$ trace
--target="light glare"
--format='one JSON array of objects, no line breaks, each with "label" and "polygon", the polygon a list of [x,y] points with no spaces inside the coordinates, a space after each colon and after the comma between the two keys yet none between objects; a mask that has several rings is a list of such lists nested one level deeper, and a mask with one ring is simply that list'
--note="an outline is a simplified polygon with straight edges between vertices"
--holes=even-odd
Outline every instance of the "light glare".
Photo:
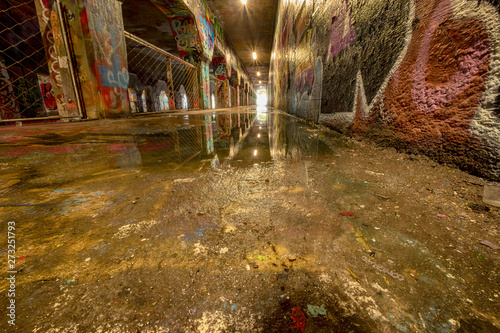
[{"label": "light glare", "polygon": [[256,52],[253,52],[252,55],[253,59],[257,59],[257,55]]}]

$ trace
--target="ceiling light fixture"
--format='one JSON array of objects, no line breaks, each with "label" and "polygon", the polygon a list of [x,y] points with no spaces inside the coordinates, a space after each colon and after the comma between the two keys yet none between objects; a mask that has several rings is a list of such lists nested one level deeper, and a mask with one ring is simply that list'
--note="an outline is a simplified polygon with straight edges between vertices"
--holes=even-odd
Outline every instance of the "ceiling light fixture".
[{"label": "ceiling light fixture", "polygon": [[259,84],[263,83],[261,82],[263,81],[259,81]]},{"label": "ceiling light fixture", "polygon": [[259,72],[257,72],[257,76],[260,76],[262,74]]},{"label": "ceiling light fixture", "polygon": [[257,60],[255,59],[257,59],[257,55],[256,52],[253,52],[252,55],[253,59]]}]

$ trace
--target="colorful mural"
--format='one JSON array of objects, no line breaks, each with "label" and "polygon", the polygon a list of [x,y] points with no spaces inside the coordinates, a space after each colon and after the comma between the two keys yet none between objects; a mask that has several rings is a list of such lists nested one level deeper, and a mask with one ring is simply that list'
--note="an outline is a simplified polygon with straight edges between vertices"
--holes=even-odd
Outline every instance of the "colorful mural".
[{"label": "colorful mural", "polygon": [[215,57],[211,59],[214,67],[214,75],[220,80],[226,80],[228,75],[227,72],[226,61],[225,57]]},{"label": "colorful mural", "polygon": [[129,79],[127,63],[127,55],[125,41],[123,33],[123,21],[121,13],[121,5],[118,1],[95,0],[86,1],[87,7],[90,33],[92,40],[94,55],[94,71],[97,82],[97,88],[101,96],[103,107],[107,112],[107,117],[113,117],[125,115],[129,112],[128,93],[128,87]]},{"label": "colorful mural", "polygon": [[200,71],[202,86],[202,99],[203,107],[206,108],[210,108],[210,83],[209,68],[209,64],[206,62],[202,62],[200,67]]},{"label": "colorful mural", "polygon": [[214,27],[213,23],[208,16],[204,16],[200,12],[196,17],[198,27],[204,54],[207,59],[212,59],[213,55],[214,47]]},{"label": "colorful mural", "polygon": [[201,49],[196,24],[193,18],[186,18],[169,18],[169,20],[172,30],[174,36],[176,41],[179,54],[182,59],[191,63],[196,64],[200,63],[203,54],[203,50]]}]

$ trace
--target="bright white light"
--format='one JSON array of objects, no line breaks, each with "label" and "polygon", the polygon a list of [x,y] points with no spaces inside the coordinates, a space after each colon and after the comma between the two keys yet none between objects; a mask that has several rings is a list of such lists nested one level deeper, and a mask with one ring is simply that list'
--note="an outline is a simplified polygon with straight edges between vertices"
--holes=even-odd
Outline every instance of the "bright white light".
[{"label": "bright white light", "polygon": [[257,105],[262,106],[268,105],[267,104],[267,95],[264,91],[263,93],[259,93],[257,97]]},{"label": "bright white light", "polygon": [[259,84],[263,83],[261,82],[263,81],[259,81]]},{"label": "bright white light", "polygon": [[257,55],[256,52],[253,52],[252,55],[253,59],[257,59]]},{"label": "bright white light", "polygon": [[262,74],[259,72],[257,72],[257,76],[260,76]]},{"label": "bright white light", "polygon": [[254,156],[257,156],[257,150],[254,150]]},{"label": "bright white light", "polygon": [[260,138],[261,134],[257,134],[259,135],[256,137]]},{"label": "bright white light", "polygon": [[245,5],[246,5],[247,1],[248,0],[241,0],[242,4]]},{"label": "bright white light", "polygon": [[259,129],[262,129],[261,125],[260,127],[259,125]]},{"label": "bright white light", "polygon": [[211,97],[212,101],[212,107],[214,110],[216,106],[215,103],[215,97],[213,93]]}]

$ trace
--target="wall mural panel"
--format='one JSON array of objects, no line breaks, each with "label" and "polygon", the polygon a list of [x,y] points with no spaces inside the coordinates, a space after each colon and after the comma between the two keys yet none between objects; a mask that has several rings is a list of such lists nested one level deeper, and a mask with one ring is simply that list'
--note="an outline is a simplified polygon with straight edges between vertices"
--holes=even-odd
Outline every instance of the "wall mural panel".
[{"label": "wall mural panel", "polygon": [[193,64],[198,64],[201,62],[203,51],[200,45],[200,43],[196,23],[193,18],[176,17],[178,18],[169,18],[170,25],[177,44],[177,48],[179,52],[180,57],[184,60],[189,62]]},{"label": "wall mural panel", "polygon": [[225,57],[213,57],[212,61],[214,68],[214,75],[220,80],[226,80],[228,75],[227,72],[226,61]]},{"label": "wall mural panel", "polygon": [[94,63],[93,67],[103,107],[107,112],[107,117],[113,117],[125,115],[130,111],[128,99],[128,87],[129,79],[127,63],[127,55],[125,41],[123,33],[123,21],[121,13],[121,4],[115,1],[97,0],[87,0],[87,6],[89,27],[93,45],[94,57]]}]

